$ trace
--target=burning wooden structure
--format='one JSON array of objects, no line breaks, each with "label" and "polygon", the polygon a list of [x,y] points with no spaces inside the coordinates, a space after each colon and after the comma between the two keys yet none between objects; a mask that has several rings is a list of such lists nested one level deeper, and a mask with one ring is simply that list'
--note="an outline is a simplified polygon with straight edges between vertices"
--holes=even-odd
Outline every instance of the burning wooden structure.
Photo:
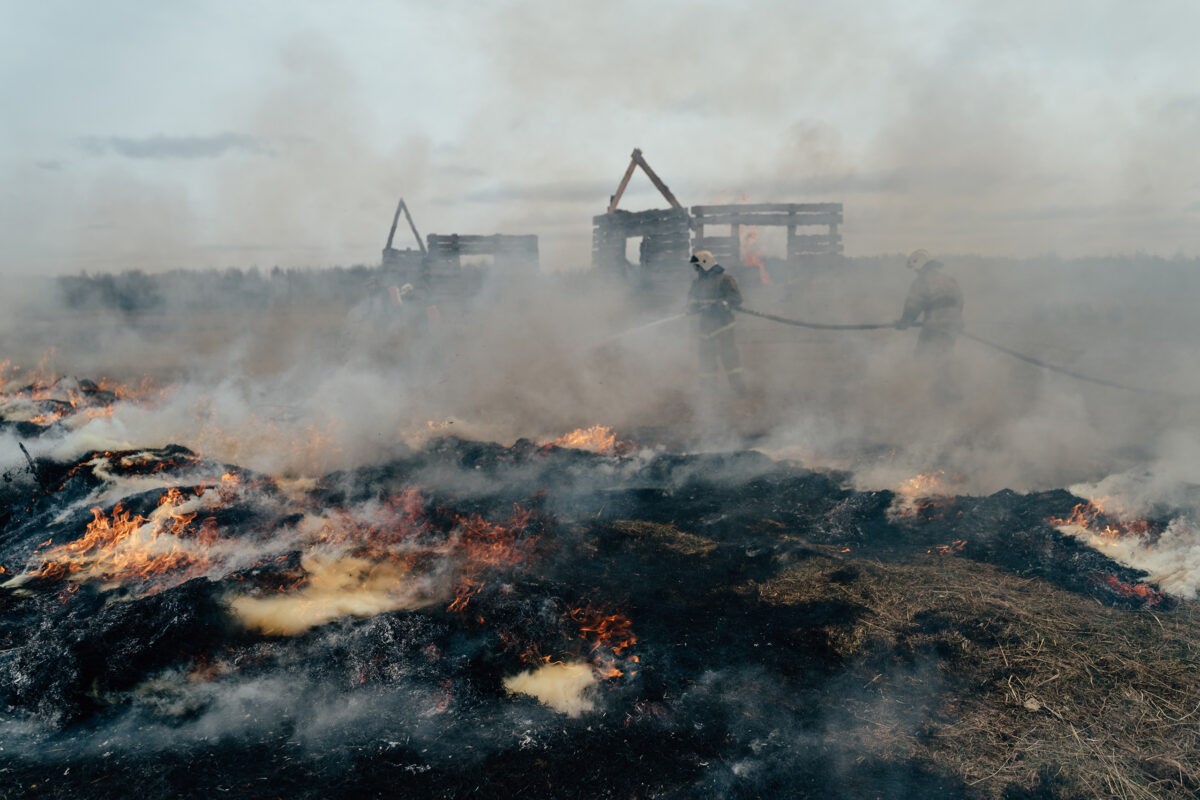
[{"label": "burning wooden structure", "polygon": [[[746,246],[750,237],[756,237],[759,228],[783,228],[786,232],[786,253],[782,260],[784,269],[794,274],[839,260],[844,252],[839,227],[844,219],[842,203],[745,203],[683,207],[647,162],[639,149],[634,150],[628,167],[604,214],[594,217],[592,264],[597,269],[630,278],[641,291],[653,296],[674,296],[687,281],[687,261],[694,249],[709,249],[725,267],[758,267],[764,283],[768,282],[760,252]],[[668,203],[668,208],[631,212],[618,209],[618,205],[636,168],[641,168]],[[630,239],[640,239],[636,264],[628,258],[627,250]],[[729,233],[714,233],[712,227],[726,226]]]},{"label": "burning wooden structure", "polygon": [[[691,208],[695,247],[711,250],[719,262],[730,265],[747,264],[759,254],[743,252],[746,230],[767,227],[786,228],[786,266],[793,271],[800,271],[817,263],[825,263],[843,255],[842,237],[837,228],[843,222],[843,207],[841,203],[767,203],[752,204],[698,205]],[[705,230],[714,226],[728,226],[729,235],[716,235]]]}]

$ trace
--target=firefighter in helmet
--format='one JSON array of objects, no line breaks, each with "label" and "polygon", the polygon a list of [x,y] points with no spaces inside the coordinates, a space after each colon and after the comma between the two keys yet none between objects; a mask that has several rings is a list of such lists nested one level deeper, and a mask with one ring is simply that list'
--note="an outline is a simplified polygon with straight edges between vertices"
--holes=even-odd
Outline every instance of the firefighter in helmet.
[{"label": "firefighter in helmet", "polygon": [[734,310],[742,304],[742,296],[735,279],[727,273],[708,250],[697,250],[689,260],[698,274],[688,293],[688,311],[699,316],[699,376],[707,382],[716,382],[723,367],[732,388],[739,395],[744,393],[742,370],[734,335],[735,323]]},{"label": "firefighter in helmet", "polygon": [[962,329],[963,295],[956,280],[942,271],[942,263],[933,259],[926,250],[918,249],[908,257],[907,267],[917,273],[911,285],[900,317],[895,324],[896,329],[905,329],[914,325],[921,327],[916,349],[919,356],[935,358],[948,355],[953,349],[957,336]]}]

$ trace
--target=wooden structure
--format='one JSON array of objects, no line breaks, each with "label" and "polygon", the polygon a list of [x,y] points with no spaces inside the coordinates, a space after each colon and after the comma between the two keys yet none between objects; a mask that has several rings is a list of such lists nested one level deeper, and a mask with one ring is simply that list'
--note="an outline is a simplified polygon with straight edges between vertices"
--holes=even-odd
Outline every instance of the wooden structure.
[{"label": "wooden structure", "polygon": [[[757,204],[704,205],[692,207],[692,226],[695,232],[694,247],[711,250],[719,262],[726,264],[743,264],[741,233],[742,227],[783,227],[787,228],[786,263],[798,267],[818,261],[841,256],[843,252],[842,239],[838,229],[843,220],[843,207],[841,203],[816,203],[810,204],[773,203]],[[729,226],[728,236],[710,235],[705,229],[712,226]]]},{"label": "wooden structure", "polygon": [[[401,197],[396,208],[385,246],[382,251],[381,272],[386,276],[388,281],[399,284],[408,283],[420,287],[427,287],[428,281],[426,270],[427,262],[427,252],[403,197]],[[409,248],[399,249],[392,246],[401,214],[403,214],[414,236],[418,249]]]},{"label": "wooden structure", "polygon": [[490,257],[492,266],[514,272],[533,274],[539,270],[538,236],[534,235],[488,235],[430,234],[427,238],[426,274],[435,293],[451,296],[465,296],[477,289],[483,274],[483,267],[463,265],[463,257]]},{"label": "wooden structure", "polygon": [[[381,271],[396,283],[409,283],[429,296],[445,299],[462,298],[478,289],[483,277],[483,264],[463,264],[463,258],[480,257],[491,258],[491,265],[511,271],[535,272],[539,269],[538,239],[537,235],[487,235],[431,234],[423,241],[404,200],[400,197],[382,255]],[[393,244],[401,215],[403,215],[417,243],[417,248],[397,249]]]},{"label": "wooden structure", "polygon": [[[627,169],[604,214],[594,217],[592,267],[631,279],[641,287],[653,291],[676,292],[680,283],[686,284],[691,233],[689,214],[645,160],[640,149],[634,149]],[[639,166],[669,204],[669,208],[634,212],[622,211],[617,207],[634,172]],[[628,240],[641,237],[637,264],[630,262],[626,255]]]}]

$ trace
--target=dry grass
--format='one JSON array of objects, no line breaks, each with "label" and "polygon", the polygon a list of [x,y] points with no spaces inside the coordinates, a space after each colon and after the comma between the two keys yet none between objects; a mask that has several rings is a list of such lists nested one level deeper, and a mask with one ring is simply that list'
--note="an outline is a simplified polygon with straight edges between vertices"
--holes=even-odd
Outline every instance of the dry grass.
[{"label": "dry grass", "polygon": [[1037,581],[1015,578],[985,564],[932,555],[928,564],[884,565],[815,559],[755,588],[763,602],[786,605],[838,598],[870,609],[856,625],[829,634],[850,662],[873,674],[864,679],[884,698],[901,687],[886,662],[934,654],[941,682],[933,721],[918,730],[896,724],[879,697],[858,703],[854,713],[874,729],[878,744],[894,756],[924,758],[956,774],[982,796],[1000,798],[1010,785],[1032,789],[1053,781],[1055,796],[1134,798],[1193,798],[1200,792],[1200,615],[1193,604],[1168,612],[1117,610]]},{"label": "dry grass", "polygon": [[684,532],[672,525],[639,520],[619,520],[613,523],[613,527],[624,534],[649,540],[663,549],[683,555],[696,556],[705,556],[717,547],[716,542],[701,536]]}]

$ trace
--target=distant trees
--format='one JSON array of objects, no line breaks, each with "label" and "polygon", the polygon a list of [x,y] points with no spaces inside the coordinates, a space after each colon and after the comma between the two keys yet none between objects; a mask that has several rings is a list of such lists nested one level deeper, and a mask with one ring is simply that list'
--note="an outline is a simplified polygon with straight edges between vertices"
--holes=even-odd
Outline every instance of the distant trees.
[{"label": "distant trees", "polygon": [[136,270],[113,274],[83,274],[59,277],[56,282],[64,305],[74,310],[109,310],[132,314],[161,311],[248,310],[287,306],[305,307],[320,304],[352,305],[363,297],[369,277],[379,269],[358,265],[349,268],[337,267],[316,270],[272,268],[266,275],[255,266],[245,270],[236,267],[195,271],[177,270],[151,274]]}]

